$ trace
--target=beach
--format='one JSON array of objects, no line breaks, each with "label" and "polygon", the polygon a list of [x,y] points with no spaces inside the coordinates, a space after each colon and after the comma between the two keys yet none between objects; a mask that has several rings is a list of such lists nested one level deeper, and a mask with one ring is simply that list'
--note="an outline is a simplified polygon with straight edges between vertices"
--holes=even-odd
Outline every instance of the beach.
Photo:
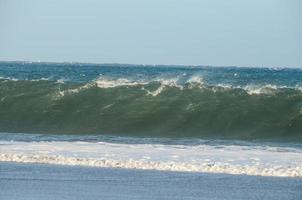
[{"label": "beach", "polygon": [[302,0],[284,1],[214,1],[210,0],[166,1],[149,1],[131,0],[101,1],[0,0],[0,141],[0,200],[302,200],[302,19]]},{"label": "beach", "polygon": [[53,199],[113,199],[202,199],[206,200],[221,199],[229,200],[244,199],[260,199],[265,200],[276,199],[298,200],[302,198],[302,178],[272,177],[218,174],[173,172],[148,170],[138,170],[88,167],[68,166],[41,164],[30,164],[6,162],[0,162],[0,199],[20,200]]}]

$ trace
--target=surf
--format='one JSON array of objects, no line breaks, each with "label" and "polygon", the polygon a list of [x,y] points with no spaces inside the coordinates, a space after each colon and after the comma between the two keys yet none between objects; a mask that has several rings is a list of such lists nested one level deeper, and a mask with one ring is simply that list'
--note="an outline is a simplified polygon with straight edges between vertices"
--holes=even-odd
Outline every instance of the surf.
[{"label": "surf", "polygon": [[0,132],[13,132],[55,134],[72,134],[87,135],[91,134],[123,136],[181,138],[222,139],[295,141],[302,142],[302,69],[251,68],[192,66],[159,66],[125,65],[118,64],[106,65],[70,63],[44,63],[0,62]]}]

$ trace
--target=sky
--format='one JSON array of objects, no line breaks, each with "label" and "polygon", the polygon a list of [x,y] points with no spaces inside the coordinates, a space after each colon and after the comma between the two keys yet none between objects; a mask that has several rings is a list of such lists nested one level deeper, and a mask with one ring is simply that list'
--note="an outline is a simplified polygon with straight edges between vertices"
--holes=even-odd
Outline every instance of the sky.
[{"label": "sky", "polygon": [[140,0],[28,0],[24,1],[16,0],[0,0],[0,60],[7,61],[83,62],[102,63],[161,64],[233,66],[302,67],[302,0],[296,0]]}]

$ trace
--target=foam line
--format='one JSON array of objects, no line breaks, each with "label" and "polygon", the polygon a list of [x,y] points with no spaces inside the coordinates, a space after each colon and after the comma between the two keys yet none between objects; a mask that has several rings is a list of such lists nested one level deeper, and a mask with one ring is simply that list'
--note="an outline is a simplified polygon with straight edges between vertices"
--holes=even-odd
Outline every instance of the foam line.
[{"label": "foam line", "polygon": [[219,146],[201,145],[195,146],[173,145],[137,144],[119,144],[100,142],[102,143],[76,142],[0,142],[0,161],[10,162],[39,163],[66,165],[73,165],[99,167],[157,170],[195,172],[218,173],[270,176],[302,177],[302,153],[300,149],[265,147],[231,146]]}]

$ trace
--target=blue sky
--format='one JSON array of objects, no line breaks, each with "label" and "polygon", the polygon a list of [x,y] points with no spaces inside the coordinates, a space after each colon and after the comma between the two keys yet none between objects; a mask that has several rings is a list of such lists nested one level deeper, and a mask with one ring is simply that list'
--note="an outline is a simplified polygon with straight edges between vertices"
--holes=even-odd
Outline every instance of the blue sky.
[{"label": "blue sky", "polygon": [[0,0],[0,60],[52,61],[57,62],[68,61],[83,62],[106,63],[159,64],[194,64],[224,66],[255,66],[302,67],[302,0],[166,0],[67,0]]}]

